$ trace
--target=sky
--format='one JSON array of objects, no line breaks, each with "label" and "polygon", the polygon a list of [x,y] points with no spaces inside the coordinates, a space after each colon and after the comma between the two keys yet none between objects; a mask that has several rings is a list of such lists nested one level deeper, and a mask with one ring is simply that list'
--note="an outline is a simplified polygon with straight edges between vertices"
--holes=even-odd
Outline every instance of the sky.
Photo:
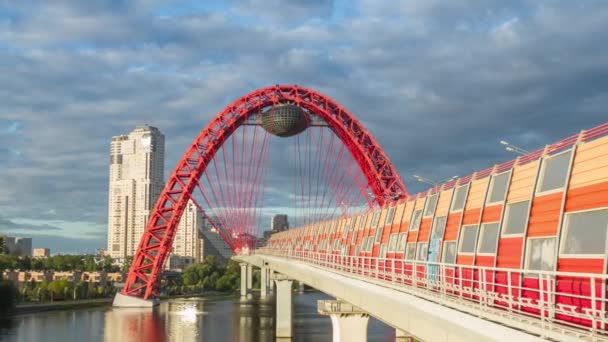
[{"label": "sky", "polygon": [[599,0],[563,1],[416,0],[404,1],[353,0],[232,0],[219,2],[135,0],[91,1],[22,1],[0,0],[0,233],[34,237],[34,245],[65,253],[90,252],[106,245],[109,144],[112,136],[129,132],[143,122],[157,127],[166,135],[166,175],[171,170],[189,143],[213,116],[233,100],[257,88],[275,84],[297,84],[316,89],[346,106],[367,128],[388,154],[411,194],[427,188],[410,177],[414,173],[438,180],[457,175],[463,176],[515,157],[498,144],[503,138],[529,151],[607,121],[608,95],[608,2]]}]

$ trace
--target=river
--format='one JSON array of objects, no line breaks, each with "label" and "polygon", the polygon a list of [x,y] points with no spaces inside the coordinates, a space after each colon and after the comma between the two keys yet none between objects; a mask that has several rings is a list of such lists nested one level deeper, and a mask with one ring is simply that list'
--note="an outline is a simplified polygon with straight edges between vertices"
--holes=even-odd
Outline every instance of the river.
[{"label": "river", "polygon": [[[47,312],[22,315],[0,322],[0,341],[21,341],[25,342],[38,341],[52,342],[91,341],[177,341],[233,342],[274,341],[274,304],[253,299],[250,303],[241,303],[237,296],[211,296],[209,297],[165,300],[156,310],[134,309],[115,309],[108,307]],[[307,292],[302,294],[294,294],[294,329],[295,337],[291,341],[331,341],[332,333],[330,317],[319,315],[316,310],[317,300],[331,298],[318,292]],[[394,341],[394,329],[372,318],[369,320],[368,341]]]}]

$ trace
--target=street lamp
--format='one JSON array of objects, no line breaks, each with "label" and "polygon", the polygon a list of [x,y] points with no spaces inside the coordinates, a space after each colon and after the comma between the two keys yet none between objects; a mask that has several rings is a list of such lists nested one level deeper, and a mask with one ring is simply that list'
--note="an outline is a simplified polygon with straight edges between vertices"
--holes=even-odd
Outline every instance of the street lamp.
[{"label": "street lamp", "polygon": [[459,176],[456,175],[449,178],[444,179],[437,182],[425,177],[414,174],[415,175],[411,175],[418,181],[424,183],[429,184],[435,187],[442,183],[445,183],[455,179]]},{"label": "street lamp", "polygon": [[504,140],[501,140],[500,143],[501,145],[505,146],[505,150],[511,152],[512,152],[523,155],[530,153],[526,150],[516,146]]}]

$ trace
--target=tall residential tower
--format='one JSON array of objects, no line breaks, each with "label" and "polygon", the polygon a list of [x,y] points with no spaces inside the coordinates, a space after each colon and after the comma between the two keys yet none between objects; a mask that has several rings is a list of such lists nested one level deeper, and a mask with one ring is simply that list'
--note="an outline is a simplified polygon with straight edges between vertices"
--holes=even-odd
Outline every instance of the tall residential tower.
[{"label": "tall residential tower", "polygon": [[107,251],[110,256],[118,261],[123,261],[128,256],[133,256],[136,251],[150,213],[158,198],[164,185],[164,136],[157,128],[146,125],[135,127],[131,133],[113,137],[111,142],[108,213],[108,246]]}]

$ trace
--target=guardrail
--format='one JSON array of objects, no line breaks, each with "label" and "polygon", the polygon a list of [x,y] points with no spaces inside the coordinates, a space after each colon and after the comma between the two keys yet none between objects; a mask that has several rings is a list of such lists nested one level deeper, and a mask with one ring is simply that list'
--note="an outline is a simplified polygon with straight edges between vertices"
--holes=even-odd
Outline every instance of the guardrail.
[{"label": "guardrail", "polygon": [[504,324],[519,328],[528,327],[530,332],[553,338],[561,336],[592,341],[608,341],[608,320],[606,308],[606,294],[607,274],[537,271],[477,266],[472,266],[375,257],[351,256],[304,251],[260,249],[255,254],[277,256],[300,261],[386,286],[403,291],[492,320],[497,320]]}]

